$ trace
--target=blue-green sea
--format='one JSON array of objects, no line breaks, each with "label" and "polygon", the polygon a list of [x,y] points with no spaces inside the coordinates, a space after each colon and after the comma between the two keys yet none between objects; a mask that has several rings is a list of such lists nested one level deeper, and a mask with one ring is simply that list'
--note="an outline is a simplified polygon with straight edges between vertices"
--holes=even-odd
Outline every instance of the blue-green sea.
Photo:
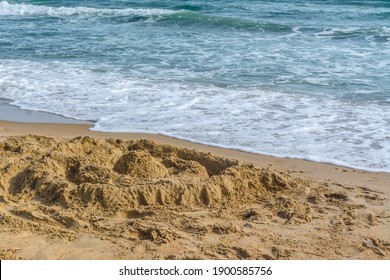
[{"label": "blue-green sea", "polygon": [[158,1],[102,0],[98,1],[76,0],[18,1],[0,1],[0,97],[9,99],[22,108],[51,112],[78,119],[96,121],[93,130],[159,133],[202,143],[283,157],[291,157],[338,164],[367,170],[390,171],[390,1],[328,0],[216,0]]}]

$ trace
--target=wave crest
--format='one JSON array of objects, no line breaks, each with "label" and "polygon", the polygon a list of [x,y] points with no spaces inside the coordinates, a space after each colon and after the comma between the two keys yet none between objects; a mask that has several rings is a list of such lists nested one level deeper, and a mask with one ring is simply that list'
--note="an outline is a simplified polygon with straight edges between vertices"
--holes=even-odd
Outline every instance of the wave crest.
[{"label": "wave crest", "polygon": [[151,19],[157,22],[173,22],[174,24],[194,26],[201,26],[213,28],[222,28],[244,30],[280,32],[292,32],[291,27],[285,25],[270,23],[266,23],[240,18],[216,16],[199,13],[197,7],[182,5],[180,10],[175,10],[152,8],[140,8],[106,9],[86,7],[54,7],[39,5],[23,4],[11,4],[6,1],[0,1],[0,15],[7,16],[28,16],[37,17],[41,16],[58,17],[69,17],[73,16],[86,17],[122,17],[118,20],[123,22],[123,17],[129,17],[125,20],[146,20]]},{"label": "wave crest", "polygon": [[99,16],[144,16],[148,17],[168,15],[169,14],[176,13],[177,11],[168,10],[162,9],[143,9],[139,8],[135,9],[134,8],[116,9],[102,9],[87,7],[53,7],[40,5],[20,4],[11,4],[6,1],[0,1],[0,15],[7,16],[53,16],[57,17],[76,16],[88,16],[92,15]]}]

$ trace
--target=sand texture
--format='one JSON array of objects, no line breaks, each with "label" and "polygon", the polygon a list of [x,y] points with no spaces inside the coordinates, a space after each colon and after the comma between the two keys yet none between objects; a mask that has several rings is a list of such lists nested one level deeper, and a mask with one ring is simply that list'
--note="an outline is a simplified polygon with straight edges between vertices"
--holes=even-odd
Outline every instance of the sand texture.
[{"label": "sand texture", "polygon": [[307,178],[301,172],[291,172],[257,167],[252,164],[195,150],[160,144],[150,140],[100,139],[86,136],[71,139],[27,135],[0,138],[0,259],[390,259],[390,217],[388,193],[370,189],[367,184],[341,184],[331,180],[314,180]]}]

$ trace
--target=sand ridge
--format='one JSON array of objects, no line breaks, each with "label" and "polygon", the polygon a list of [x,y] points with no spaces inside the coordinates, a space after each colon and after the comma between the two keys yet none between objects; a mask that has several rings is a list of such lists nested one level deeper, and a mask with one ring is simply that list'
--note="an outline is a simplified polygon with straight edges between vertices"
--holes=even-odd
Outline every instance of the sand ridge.
[{"label": "sand ridge", "polygon": [[[312,182],[295,174],[264,168],[259,168],[247,163],[194,150],[165,145],[149,140],[100,139],[87,136],[69,139],[28,135],[3,138],[0,142],[0,212],[1,238],[0,255],[2,259],[22,258],[31,259],[228,259],[390,259],[390,239],[387,232],[390,224],[390,213],[387,208],[389,197],[385,194],[365,188],[322,182]],[[21,238],[15,240],[15,234]]]}]

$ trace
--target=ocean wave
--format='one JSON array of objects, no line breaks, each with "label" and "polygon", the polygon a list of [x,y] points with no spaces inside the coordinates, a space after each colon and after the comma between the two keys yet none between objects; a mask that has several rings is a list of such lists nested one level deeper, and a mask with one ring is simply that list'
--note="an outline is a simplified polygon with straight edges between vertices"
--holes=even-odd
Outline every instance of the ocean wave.
[{"label": "ocean wave", "polygon": [[265,31],[274,32],[288,32],[293,31],[291,27],[282,24],[266,23],[240,18],[208,15],[198,12],[201,8],[197,6],[183,5],[175,7],[174,10],[153,8],[129,8],[117,9],[82,7],[53,7],[49,6],[25,4],[12,4],[6,1],[0,1],[0,15],[5,16],[25,16],[38,17],[42,16],[57,17],[67,17],[76,16],[89,18],[90,17],[111,17],[120,22],[124,21],[123,17],[126,17],[125,21],[133,21],[152,20],[163,23],[173,23],[179,25],[224,28],[228,29],[245,30]]},{"label": "ocean wave", "polygon": [[176,23],[176,24],[209,27],[215,27],[231,29],[244,30],[264,31],[277,32],[291,32],[292,28],[286,25],[280,24],[261,22],[242,18],[208,15],[193,11],[183,10],[176,13],[173,13],[160,18],[159,21],[168,21]]},{"label": "ocean wave", "polygon": [[103,9],[87,7],[53,7],[41,5],[34,5],[22,3],[23,4],[12,4],[6,1],[0,1],[0,15],[5,16],[50,16],[57,17],[80,16],[141,16],[149,17],[160,16],[176,13],[177,11],[162,9],[145,9],[139,8],[109,9]]},{"label": "ocean wave", "polygon": [[317,33],[315,34],[318,36],[351,36],[355,35],[357,36],[363,34],[381,34],[384,36],[390,36],[390,29],[385,27],[368,28],[352,27],[345,28],[337,27],[328,27]]},{"label": "ocean wave", "polygon": [[194,11],[198,11],[202,10],[202,7],[197,5],[183,4],[185,5],[178,5],[173,8],[176,10],[183,10]]},{"label": "ocean wave", "polygon": [[386,27],[365,28],[357,27],[342,28],[338,27],[329,27],[322,30],[313,34],[317,37],[329,38],[334,39],[343,39],[360,38],[364,38],[369,41],[373,41],[386,43],[390,41],[390,29]]}]

